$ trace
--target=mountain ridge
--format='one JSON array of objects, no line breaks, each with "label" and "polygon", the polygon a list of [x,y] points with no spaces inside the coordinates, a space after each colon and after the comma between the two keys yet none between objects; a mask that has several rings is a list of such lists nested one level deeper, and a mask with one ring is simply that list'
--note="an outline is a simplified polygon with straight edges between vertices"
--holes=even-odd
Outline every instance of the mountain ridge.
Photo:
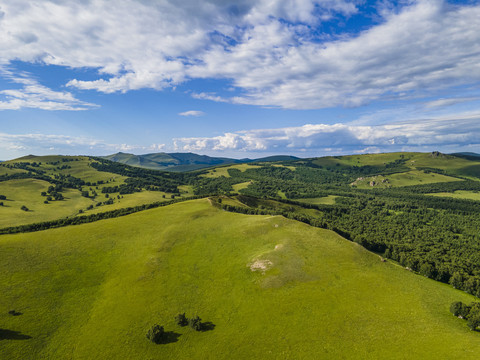
[{"label": "mountain ridge", "polygon": [[175,152],[177,153],[151,153],[138,155],[121,152],[101,157],[105,159],[137,167],[158,170],[164,170],[181,172],[201,169],[214,166],[255,162],[285,161],[292,160],[298,160],[298,157],[286,155],[277,155],[255,159],[243,158],[245,159],[238,159],[223,157],[213,157],[206,155],[201,155],[189,152],[185,153]]}]

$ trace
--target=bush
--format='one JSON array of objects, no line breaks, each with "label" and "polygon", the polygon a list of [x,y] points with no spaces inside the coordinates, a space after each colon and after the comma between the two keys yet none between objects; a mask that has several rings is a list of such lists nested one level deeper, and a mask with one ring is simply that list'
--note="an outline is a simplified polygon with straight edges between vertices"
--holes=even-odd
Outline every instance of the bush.
[{"label": "bush", "polygon": [[24,205],[22,205],[21,210],[25,211],[29,211],[29,209]]},{"label": "bush", "polygon": [[470,330],[474,331],[479,325],[480,327],[480,312],[478,311],[471,311],[471,312],[469,315],[467,322],[467,326],[468,326]]},{"label": "bush", "polygon": [[5,195],[0,195],[0,200],[6,200],[7,199]]},{"label": "bush", "polygon": [[450,311],[454,316],[458,316],[461,314],[462,310],[464,304],[462,302],[458,301],[457,302],[453,302],[450,307]]},{"label": "bush", "polygon": [[178,314],[175,318],[176,323],[180,326],[187,326],[189,324],[189,320],[186,318],[185,313],[181,313],[183,314]]},{"label": "bush", "polygon": [[156,324],[148,331],[146,337],[151,341],[157,344],[161,343],[165,336],[165,332],[163,326],[158,325]]},{"label": "bush", "polygon": [[202,329],[201,317],[200,319],[199,316],[194,317],[196,318],[189,319],[189,326],[193,329],[197,331],[203,330]]}]

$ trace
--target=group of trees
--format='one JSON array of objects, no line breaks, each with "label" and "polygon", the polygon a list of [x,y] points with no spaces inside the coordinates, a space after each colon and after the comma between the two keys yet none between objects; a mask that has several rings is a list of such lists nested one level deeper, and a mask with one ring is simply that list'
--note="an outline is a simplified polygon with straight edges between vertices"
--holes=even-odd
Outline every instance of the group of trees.
[{"label": "group of trees", "polygon": [[[190,319],[186,317],[185,313],[179,313],[175,318],[176,324],[182,327],[188,326],[192,329],[196,331],[204,331],[213,329],[214,325],[210,322],[203,323],[200,317],[196,316]],[[163,326],[156,324],[147,331],[146,337],[151,341],[157,344],[160,344],[169,342],[171,335],[175,333],[171,332],[166,332]]]},{"label": "group of trees", "polygon": [[453,302],[450,307],[450,311],[453,315],[466,320],[467,322],[467,326],[473,331],[477,329],[480,325],[480,303],[474,302],[469,305],[467,305],[459,301],[457,302]]}]

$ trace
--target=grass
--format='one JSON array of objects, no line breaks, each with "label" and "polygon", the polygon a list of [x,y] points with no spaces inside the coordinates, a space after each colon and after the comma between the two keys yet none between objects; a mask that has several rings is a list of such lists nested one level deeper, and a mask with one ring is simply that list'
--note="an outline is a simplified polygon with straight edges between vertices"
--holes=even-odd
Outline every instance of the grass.
[{"label": "grass", "polygon": [[[462,179],[435,173],[425,173],[424,171],[416,170],[411,170],[411,171],[389,175],[381,175],[370,177],[366,177],[361,180],[357,180],[353,183],[359,188],[379,188],[396,187],[434,183],[443,182],[462,181]],[[375,181],[375,186],[370,186],[371,181]]]},{"label": "grass", "polygon": [[[76,215],[79,209],[86,208],[91,202],[91,200],[81,197],[79,190],[65,189],[62,193],[66,200],[54,201],[44,204],[47,197],[41,196],[41,192],[46,192],[48,188],[51,184],[45,181],[33,179],[19,179],[0,182],[0,194],[7,196],[7,200],[3,200],[4,206],[0,206],[0,227],[14,226],[31,223],[57,219],[63,217]],[[23,205],[27,207],[29,211],[20,210]]]},{"label": "grass", "polygon": [[426,194],[429,195],[443,197],[448,197],[460,199],[467,199],[471,200],[480,201],[480,193],[472,191],[458,190],[452,193],[445,192],[441,193],[436,193]]},{"label": "grass", "polygon": [[230,169],[237,169],[243,172],[248,169],[260,168],[261,166],[257,165],[243,164],[237,164],[239,165],[234,165],[218,167],[214,169],[208,171],[208,173],[203,175],[204,177],[213,178],[224,176],[227,177],[231,177],[228,173],[229,168]]},{"label": "grass", "polygon": [[[207,200],[197,200],[137,213],[121,218],[27,234],[0,236],[0,327],[32,338],[21,340],[3,338],[0,353],[2,359],[225,359],[329,359],[344,358],[367,359],[402,359],[406,358],[437,359],[476,359],[480,350],[480,335],[468,330],[464,321],[449,315],[448,308],[452,301],[470,302],[473,298],[450,287],[411,273],[388,262],[384,263],[375,255],[329,231],[315,228],[277,216],[249,216],[224,212],[211,207]],[[196,315],[215,324],[214,330],[201,333],[174,325],[174,315],[185,311],[189,317]],[[162,345],[151,344],[144,335],[155,322],[178,334],[178,341]],[[258,260],[269,260],[274,265],[264,273],[250,270],[249,265]],[[13,309],[24,314],[10,317],[7,312]]]},{"label": "grass", "polygon": [[232,185],[232,187],[235,192],[239,192],[241,190],[246,188],[253,183],[251,182],[253,181],[248,181],[246,182],[240,183]]},{"label": "grass", "polygon": [[[172,200],[171,195],[163,192],[155,191],[149,191],[143,190],[143,191],[130,194],[121,195],[120,199],[117,198],[118,193],[111,194],[110,198],[112,198],[114,202],[113,204],[99,206],[87,211],[84,211],[84,213],[78,215],[86,215],[130,207],[134,207],[139,205]],[[95,198],[97,199],[91,201],[88,205],[94,205],[98,202],[103,202],[109,199],[109,198],[106,198],[104,194],[101,194]]]},{"label": "grass", "polygon": [[[59,174],[70,175],[81,179],[87,182],[108,181],[115,182],[114,186],[122,184],[127,177],[111,173],[99,171],[88,165],[94,161],[87,157],[83,156],[64,156],[52,155],[50,156],[28,156],[5,162],[5,164],[11,164],[19,162],[32,162],[41,163],[40,169],[46,172],[44,174],[52,177]],[[65,165],[69,166],[69,168],[61,170],[57,168]],[[75,161],[62,162],[63,157]],[[48,163],[55,163],[60,162],[54,165]]]},{"label": "grass", "polygon": [[320,205],[334,205],[336,202],[336,198],[340,197],[339,196],[333,195],[329,195],[325,197],[314,198],[296,199],[296,201],[309,204]]}]

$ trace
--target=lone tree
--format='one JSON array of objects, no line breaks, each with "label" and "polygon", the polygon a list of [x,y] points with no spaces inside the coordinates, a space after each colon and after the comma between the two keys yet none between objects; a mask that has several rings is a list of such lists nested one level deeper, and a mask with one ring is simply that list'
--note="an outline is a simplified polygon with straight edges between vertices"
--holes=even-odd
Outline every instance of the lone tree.
[{"label": "lone tree", "polygon": [[146,337],[151,341],[157,344],[161,343],[165,336],[165,332],[163,326],[158,325],[156,324],[148,331]]},{"label": "lone tree", "polygon": [[189,324],[189,320],[186,318],[185,313],[180,313],[182,314],[178,314],[175,318],[176,322],[179,326],[187,326]]},{"label": "lone tree", "polygon": [[0,200],[5,200],[8,198],[4,195],[0,195]]},{"label": "lone tree", "polygon": [[21,210],[25,211],[29,211],[29,209],[24,205],[22,205]]},{"label": "lone tree", "polygon": [[197,331],[203,330],[202,329],[203,325],[201,322],[201,318],[198,316],[197,316],[194,318],[189,319],[189,326],[193,329]]}]

